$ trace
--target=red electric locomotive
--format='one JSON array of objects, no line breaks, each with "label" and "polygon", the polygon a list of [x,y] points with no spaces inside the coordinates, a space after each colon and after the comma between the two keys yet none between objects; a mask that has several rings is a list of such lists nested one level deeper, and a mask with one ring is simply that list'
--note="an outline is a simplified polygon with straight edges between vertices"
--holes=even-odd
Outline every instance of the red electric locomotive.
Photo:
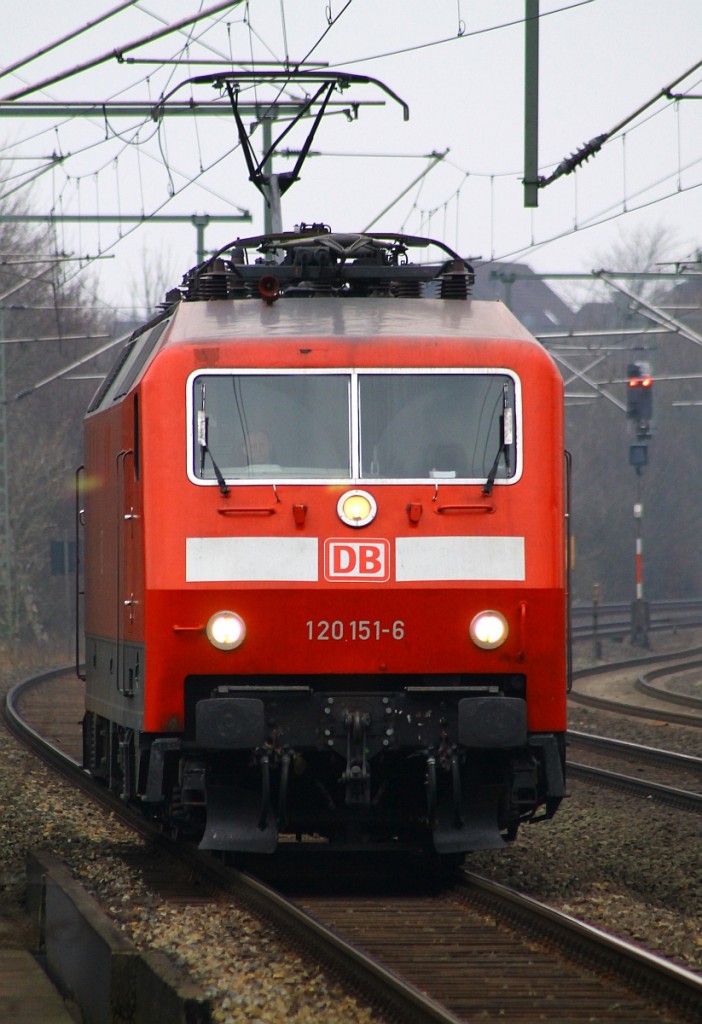
[{"label": "red electric locomotive", "polygon": [[470,300],[471,269],[445,245],[434,263],[411,262],[412,250],[438,244],[403,235],[339,234],[317,225],[281,235],[239,240],[187,274],[159,316],[133,335],[94,399],[85,419],[85,463],[79,475],[85,552],[85,766],[110,785],[215,851],[272,853],[281,836],[324,838],[333,849],[422,849],[452,856],[514,839],[519,822],[552,816],[564,794],[564,746],[567,676],[566,511],[562,381],[549,355],[500,303]]}]

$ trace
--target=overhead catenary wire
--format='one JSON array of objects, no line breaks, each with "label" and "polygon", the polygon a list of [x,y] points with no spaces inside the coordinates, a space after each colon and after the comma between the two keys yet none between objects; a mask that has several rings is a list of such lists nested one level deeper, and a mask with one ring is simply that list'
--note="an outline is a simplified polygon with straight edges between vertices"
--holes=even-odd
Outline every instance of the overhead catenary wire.
[{"label": "overhead catenary wire", "polygon": [[60,46],[76,38],[85,32],[104,22],[116,14],[136,4],[138,0],[127,0],[77,29],[76,29],[29,55],[15,62],[0,69],[0,79],[19,70],[36,59],[49,53]]},{"label": "overhead catenary wire", "polygon": [[130,50],[144,46],[149,43],[178,31],[183,28],[220,12],[228,8],[234,8],[240,5],[245,0],[225,0],[196,14],[169,25],[163,29],[133,41],[114,48],[108,52],[84,62],[71,69],[62,72],[0,98],[0,102],[7,102],[19,99],[88,70],[115,59],[119,61],[123,61],[123,55]]},{"label": "overhead catenary wire", "polygon": [[616,136],[628,125],[659,100],[669,96],[673,87],[678,84],[702,66],[702,60],[700,60],[669,84],[661,89],[650,99],[607,131],[595,137],[570,156],[559,163],[555,170],[548,177],[540,177],[537,183],[539,188],[545,187],[562,176],[573,172],[586,161],[597,154],[604,144]]},{"label": "overhead catenary wire", "polygon": [[[336,62],[329,66],[335,68],[342,68],[354,64],[393,57],[463,40],[523,24],[525,19],[522,17],[483,28],[457,34],[424,43],[410,45],[400,48],[340,62]],[[566,12],[595,2],[595,0],[576,0],[578,1],[539,15],[541,19],[554,15]]]},{"label": "overhead catenary wire", "polygon": [[[344,12],[350,4],[350,0],[348,5],[347,3],[340,12],[338,12],[332,21],[331,12],[330,8],[327,17],[328,24],[325,24],[325,34]],[[542,18],[554,13],[558,13],[562,11],[570,11],[577,7],[581,7],[586,6],[583,4],[568,4],[559,8],[558,11],[551,11],[547,14],[543,14]],[[524,252],[534,251],[540,244],[547,244],[547,242],[540,242],[537,237],[537,240],[531,239],[534,244],[532,245],[525,246],[519,251]],[[57,177],[59,177],[70,169],[72,172],[74,165],[64,166],[62,161],[62,164],[57,164],[56,169]],[[94,172],[93,171],[71,176],[68,180],[72,185],[80,176],[87,180]],[[193,172],[185,169],[181,174],[183,180],[186,180],[195,176]],[[150,160],[158,162],[158,156],[154,153],[152,154],[147,151],[143,151],[143,156],[148,156]],[[135,149],[137,144],[143,144],[144,140],[144,135],[142,134],[138,139],[131,141]],[[433,204],[432,202],[431,206],[434,211],[439,208],[441,204]],[[471,177],[475,178],[481,175],[477,172],[470,172]],[[197,183],[198,187],[203,187],[202,175]],[[466,191],[466,196],[470,196],[473,190],[469,187]],[[496,175],[494,173],[489,176],[491,182],[495,179]],[[235,20],[239,21],[241,17],[241,13],[238,14],[236,19],[232,19],[233,24]],[[615,216],[622,216],[623,211],[619,210]],[[130,58],[125,56],[124,61],[126,63],[130,62]],[[502,26],[490,26],[491,31]],[[169,164],[170,169],[174,174],[176,170]],[[237,5],[233,5],[225,5],[225,7],[237,7]],[[511,176],[511,172],[505,172],[505,176]],[[460,3],[458,3],[458,10],[460,16]],[[446,160],[445,164],[450,164],[453,162]],[[461,170],[462,175],[469,173]],[[425,196],[427,196],[429,190],[425,190]],[[271,26],[267,26],[267,31],[270,31]],[[658,199],[653,202],[663,201],[663,199]],[[523,19],[518,19],[518,23],[523,21]],[[317,47],[318,43],[316,43],[313,50]],[[565,235],[561,234],[557,237],[562,237]],[[140,5],[139,10],[144,10]],[[636,206],[632,206],[632,209],[636,209]],[[592,225],[586,225],[589,226],[595,226],[594,222]],[[112,156],[110,160],[111,162],[114,158]],[[338,5],[334,5],[341,7],[341,3]],[[69,146],[66,146],[66,150],[68,150]],[[67,153],[66,156],[73,155]],[[147,205],[151,205],[150,200]],[[153,12],[144,12],[150,14]],[[563,233],[568,235],[569,232]],[[607,219],[615,219],[613,217]],[[254,8],[255,4],[251,6]],[[457,2],[454,0],[454,4]],[[481,32],[486,30],[480,30]]]},{"label": "overhead catenary wire", "polygon": [[[195,183],[192,179],[188,179],[180,188],[176,188],[172,196],[169,196],[148,213],[144,213],[143,219],[141,219],[130,228],[125,231],[101,252],[102,258],[113,249],[125,238],[131,235],[145,223],[156,216],[173,199]],[[221,154],[204,169],[205,173],[223,161],[239,148],[238,142]],[[67,282],[77,275],[81,271],[77,270],[74,274],[67,276]],[[85,261],[87,266],[95,257],[91,257]]]},{"label": "overhead catenary wire", "polygon": [[429,173],[444,157],[448,151],[444,153],[439,153],[433,154],[429,165],[403,190],[371,221],[362,229],[364,233],[369,230],[413,188],[417,184],[425,178]]},{"label": "overhead catenary wire", "polygon": [[[291,76],[300,72],[301,68],[306,65],[310,56],[317,48],[331,29],[335,25],[350,6],[354,0],[348,0],[341,11],[334,17],[327,15],[328,24],[315,43],[302,58],[291,66],[287,55],[287,40],[285,40],[285,48],[286,56],[284,65],[289,71]],[[277,95],[269,106],[273,107],[280,96],[285,93],[290,83],[288,82],[281,85],[278,89]],[[249,41],[252,59],[253,54],[252,38],[255,32],[249,16],[247,18],[249,33]],[[270,47],[266,47],[273,57],[274,54]],[[249,0],[246,0],[247,13],[249,8]],[[263,43],[259,35],[255,33],[257,38]]]},{"label": "overhead catenary wire", "polygon": [[[515,249],[498,253],[493,258],[497,260],[509,260],[541,248],[575,233],[579,233],[615,220],[622,216],[645,209],[666,201],[683,193],[694,191],[702,186],[702,181],[682,187],[676,183],[675,189],[667,194],[633,206],[628,201],[626,211],[622,207],[621,200],[595,213],[579,223],[575,230],[571,227],[555,233],[544,239],[533,241],[529,244]],[[680,171],[676,170],[653,182],[648,184],[630,195],[629,200],[646,194],[656,187],[677,176]],[[701,157],[686,165],[682,170],[688,170],[702,163]]]},{"label": "overhead catenary wire", "polygon": [[[329,16],[328,17],[329,24],[328,24],[327,28],[320,38],[323,38],[326,33],[339,19],[348,7],[351,1],[350,0],[344,7],[333,19]],[[560,8],[556,11],[548,12],[548,14],[558,13],[565,10],[571,10],[577,6],[581,6],[581,4],[572,4],[565,7]],[[307,52],[311,54],[319,43],[319,41]],[[473,177],[479,176],[478,172],[471,172]],[[498,28],[503,26],[491,26],[489,30],[493,30],[494,28]],[[171,26],[171,30],[177,28],[177,26]],[[505,172],[505,176],[510,174],[513,172]],[[153,14],[149,10],[144,12],[146,13]],[[478,32],[488,31],[486,30],[478,30]],[[129,62],[130,58],[125,58],[124,59]],[[545,13],[542,17],[548,16]],[[298,62],[298,66],[303,62]],[[513,24],[511,23],[503,23],[506,24]],[[155,17],[157,15],[151,15]]]},{"label": "overhead catenary wire", "polygon": [[306,62],[311,55],[319,46],[326,36],[338,22],[351,5],[354,0],[348,0],[340,11],[335,17],[328,17],[328,26],[319,37],[313,46],[309,49],[300,62],[295,63],[295,70],[299,70],[302,65]]},{"label": "overhead catenary wire", "polygon": [[[112,155],[99,167],[91,172],[91,176],[118,162],[121,156],[132,148],[138,153],[162,167],[162,162],[144,148],[144,140],[139,138],[139,132],[144,126],[143,121],[135,128],[130,129],[133,134],[128,140],[125,133],[114,130],[105,119],[105,124],[109,128],[110,136],[124,143],[119,153]],[[9,175],[0,179],[0,183],[22,177],[25,184],[50,169],[60,169],[62,164],[70,158],[84,154],[105,144],[105,138],[96,142],[92,142],[69,153],[59,154],[54,153],[51,157],[44,157],[47,163],[31,171],[23,171],[16,175]],[[198,180],[198,188],[243,213],[247,212],[244,207],[232,201],[231,197]],[[191,180],[191,175],[170,162],[169,166],[172,173],[187,181]],[[155,124],[150,137],[156,137],[159,128]],[[117,184],[118,203],[119,207],[119,184]],[[80,180],[78,177],[66,180]],[[32,178],[28,179],[28,174],[32,174]],[[57,205],[54,201],[53,208]]]},{"label": "overhead catenary wire", "polygon": [[[227,54],[219,50],[203,40],[201,35],[197,39],[198,44],[207,50],[209,50],[223,60],[227,60],[231,67],[231,55],[227,56]],[[168,20],[160,15],[148,9],[140,1],[138,9],[145,14],[164,25],[169,25]],[[133,58],[125,58],[125,63],[132,64],[141,62]],[[161,63],[169,63],[167,62],[158,62]]]},{"label": "overhead catenary wire", "polygon": [[59,379],[78,367],[82,366],[96,358],[100,355],[127,341],[132,336],[130,332],[111,341],[41,380],[15,394],[13,399],[16,401],[31,395],[45,386]]}]

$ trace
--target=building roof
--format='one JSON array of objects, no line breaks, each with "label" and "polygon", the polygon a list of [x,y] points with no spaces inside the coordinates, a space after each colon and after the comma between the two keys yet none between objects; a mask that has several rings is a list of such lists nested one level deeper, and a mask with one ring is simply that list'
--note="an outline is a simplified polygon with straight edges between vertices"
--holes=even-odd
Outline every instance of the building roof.
[{"label": "building roof", "polygon": [[572,324],[573,314],[569,306],[526,264],[515,262],[490,261],[473,263],[475,273],[474,298],[503,301],[530,332],[536,335],[559,328],[567,328]]}]

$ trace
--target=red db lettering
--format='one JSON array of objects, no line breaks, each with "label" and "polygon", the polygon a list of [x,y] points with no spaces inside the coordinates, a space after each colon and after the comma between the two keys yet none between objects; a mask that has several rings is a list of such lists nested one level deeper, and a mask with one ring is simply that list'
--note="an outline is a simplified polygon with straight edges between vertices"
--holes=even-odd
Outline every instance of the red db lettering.
[{"label": "red db lettering", "polygon": [[327,539],[325,543],[324,554],[324,575],[327,580],[365,581],[369,580],[384,581],[389,580],[390,550],[389,543],[386,539],[358,541],[360,542]]},{"label": "red db lettering", "polygon": [[382,568],[381,564],[382,552],[377,546],[363,545],[359,551],[359,572],[364,575],[376,575]]},{"label": "red db lettering", "polygon": [[334,575],[344,575],[354,571],[356,564],[356,553],[351,545],[346,545],[336,543],[331,548],[332,571]]}]

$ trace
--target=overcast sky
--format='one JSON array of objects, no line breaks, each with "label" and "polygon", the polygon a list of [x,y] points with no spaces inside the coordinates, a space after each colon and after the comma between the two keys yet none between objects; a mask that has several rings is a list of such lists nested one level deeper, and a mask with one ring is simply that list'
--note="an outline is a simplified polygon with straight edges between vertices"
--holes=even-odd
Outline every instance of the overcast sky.
[{"label": "overcast sky", "polygon": [[[209,248],[263,229],[263,200],[249,179],[232,116],[106,120],[98,105],[109,100],[154,101],[190,77],[213,70],[204,61],[313,61],[380,80],[409,106],[410,120],[403,121],[401,106],[377,86],[355,85],[333,99],[385,105],[361,106],[356,121],[337,113],[322,122],[300,179],[282,199],[285,229],[302,220],[327,222],[334,230],[399,230],[438,236],[466,256],[522,260],[539,272],[588,272],[622,239],[642,229],[666,228],[672,239],[667,258],[685,260],[702,245],[702,100],[657,100],[581,168],[540,191],[537,210],[523,206],[524,0],[257,0],[233,5],[197,24],[135,49],[129,45],[217,3],[213,0],[148,0],[125,5],[116,0],[51,0],[39,7],[15,0],[4,0],[0,63],[4,69],[118,7],[125,6],[102,24],[0,78],[0,97],[5,98],[117,50],[146,64],[109,60],[28,94],[17,102],[92,102],[98,107],[90,118],[3,116],[0,132],[2,188],[42,214],[252,214],[252,223],[211,223],[204,237]],[[539,165],[543,176],[594,136],[611,130],[702,60],[702,6],[699,0],[541,0]],[[163,268],[171,285],[195,262],[196,233],[192,225],[147,224],[137,227],[125,222],[58,226],[59,245],[70,254],[106,257],[79,273],[99,276],[102,297],[127,307],[139,297],[137,281],[144,261]],[[174,99],[212,100],[219,95],[209,86],[183,86]],[[702,95],[702,66],[679,82],[673,92]],[[278,92],[271,85],[242,89],[241,102],[271,101]],[[310,122],[293,130],[282,146],[300,148]],[[303,89],[291,82],[282,98],[300,98]],[[277,158],[275,170],[290,170],[293,161]],[[251,137],[258,152],[262,143],[260,128]],[[446,153],[430,170],[429,154]]]}]

